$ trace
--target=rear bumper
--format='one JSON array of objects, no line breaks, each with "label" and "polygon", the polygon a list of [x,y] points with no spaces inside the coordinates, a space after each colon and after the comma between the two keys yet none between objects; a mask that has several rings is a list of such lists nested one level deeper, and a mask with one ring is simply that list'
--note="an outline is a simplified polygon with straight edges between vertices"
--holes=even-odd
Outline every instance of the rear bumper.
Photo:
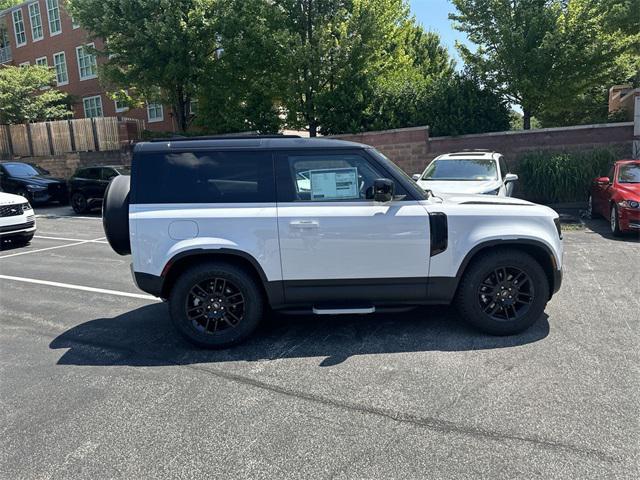
[{"label": "rear bumper", "polygon": [[163,277],[141,272],[135,272],[133,269],[133,264],[130,265],[131,271],[134,282],[139,289],[154,296],[159,297],[161,296],[162,289],[164,281]]}]

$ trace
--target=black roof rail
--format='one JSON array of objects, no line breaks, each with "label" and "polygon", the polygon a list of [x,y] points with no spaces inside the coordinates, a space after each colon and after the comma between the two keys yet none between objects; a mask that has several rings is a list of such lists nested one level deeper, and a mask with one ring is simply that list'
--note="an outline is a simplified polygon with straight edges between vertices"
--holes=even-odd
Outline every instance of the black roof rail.
[{"label": "black roof rail", "polygon": [[238,135],[228,134],[226,135],[193,136],[191,137],[179,135],[163,138],[155,138],[148,141],[153,142],[174,142],[179,141],[202,140],[236,140],[259,139],[269,139],[292,138],[302,138],[298,135],[280,135],[276,134],[266,135],[257,135],[259,134],[252,135],[246,134]]}]

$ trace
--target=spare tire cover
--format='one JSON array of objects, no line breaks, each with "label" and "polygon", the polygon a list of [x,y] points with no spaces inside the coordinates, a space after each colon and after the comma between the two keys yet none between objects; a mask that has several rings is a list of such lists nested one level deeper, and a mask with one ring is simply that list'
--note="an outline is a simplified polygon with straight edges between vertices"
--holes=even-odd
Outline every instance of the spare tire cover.
[{"label": "spare tire cover", "polygon": [[126,175],[119,175],[112,179],[107,188],[104,195],[102,211],[103,227],[108,241],[111,247],[120,255],[126,255],[131,253],[129,230],[129,204],[130,176]]}]

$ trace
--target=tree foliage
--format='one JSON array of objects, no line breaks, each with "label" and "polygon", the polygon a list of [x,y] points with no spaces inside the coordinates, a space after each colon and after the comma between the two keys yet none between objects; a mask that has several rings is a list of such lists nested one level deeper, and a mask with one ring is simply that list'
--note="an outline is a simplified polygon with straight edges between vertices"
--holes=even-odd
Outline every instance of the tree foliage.
[{"label": "tree foliage", "polygon": [[100,52],[107,61],[101,68],[101,77],[105,81],[119,87],[131,88],[150,101],[163,100],[170,104],[180,130],[186,130],[190,122],[189,106],[199,87],[206,83],[205,73],[207,65],[212,61],[219,47],[215,29],[218,2],[214,0],[159,0],[142,2],[137,0],[71,0],[69,9],[73,16],[96,37],[106,39],[105,48]]},{"label": "tree foliage", "polygon": [[23,0],[0,0],[0,11],[6,9],[23,2]]},{"label": "tree foliage", "polygon": [[464,32],[477,47],[475,51],[463,45],[457,45],[464,60],[485,82],[512,102],[522,106],[524,127],[528,129],[531,116],[539,113],[544,109],[552,109],[566,99],[576,97],[595,85],[601,84],[608,79],[621,48],[610,35],[603,35],[603,26],[606,22],[607,12],[602,10],[600,0],[531,0],[515,2],[511,0],[452,0],[458,11],[449,17],[456,22],[456,28]]},{"label": "tree foliage", "polygon": [[0,123],[15,124],[69,118],[72,114],[66,93],[49,87],[53,85],[55,78],[55,73],[46,67],[36,66],[17,67],[13,66],[1,66],[0,71]]}]

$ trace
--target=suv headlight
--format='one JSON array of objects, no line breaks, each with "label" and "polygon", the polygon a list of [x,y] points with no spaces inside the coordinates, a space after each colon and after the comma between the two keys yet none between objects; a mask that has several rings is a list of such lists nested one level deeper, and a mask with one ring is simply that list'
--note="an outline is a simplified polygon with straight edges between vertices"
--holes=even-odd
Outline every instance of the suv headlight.
[{"label": "suv headlight", "polygon": [[488,195],[498,195],[500,190],[500,188],[497,188],[497,189],[485,192],[483,192],[483,194]]},{"label": "suv headlight", "polygon": [[27,184],[26,187],[29,190],[39,191],[48,189],[47,188],[47,187],[39,185]]},{"label": "suv headlight", "polygon": [[621,207],[626,208],[631,208],[635,209],[640,208],[640,203],[636,201],[632,200],[624,200],[620,202],[617,204]]}]

